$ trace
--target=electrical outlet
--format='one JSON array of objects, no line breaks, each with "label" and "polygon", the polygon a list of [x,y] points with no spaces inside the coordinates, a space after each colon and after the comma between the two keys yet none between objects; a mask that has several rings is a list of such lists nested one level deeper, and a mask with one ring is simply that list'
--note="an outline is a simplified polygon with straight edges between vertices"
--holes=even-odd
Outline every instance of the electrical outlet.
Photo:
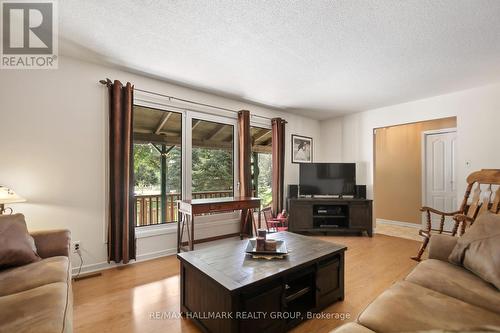
[{"label": "electrical outlet", "polygon": [[80,241],[74,241],[73,244],[73,253],[78,253],[80,251],[81,245]]}]

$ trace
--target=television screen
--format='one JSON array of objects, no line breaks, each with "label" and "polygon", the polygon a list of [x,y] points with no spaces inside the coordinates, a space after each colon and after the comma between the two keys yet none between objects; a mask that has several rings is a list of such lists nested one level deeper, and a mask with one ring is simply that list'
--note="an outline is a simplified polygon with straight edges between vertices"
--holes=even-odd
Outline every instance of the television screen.
[{"label": "television screen", "polygon": [[355,163],[304,163],[300,165],[300,195],[355,195],[356,175],[356,170]]}]

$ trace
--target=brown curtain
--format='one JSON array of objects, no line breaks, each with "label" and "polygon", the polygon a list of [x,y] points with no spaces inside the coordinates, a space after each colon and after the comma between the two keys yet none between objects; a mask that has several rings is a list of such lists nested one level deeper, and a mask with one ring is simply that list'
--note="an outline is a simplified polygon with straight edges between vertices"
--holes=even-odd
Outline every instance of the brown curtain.
[{"label": "brown curtain", "polygon": [[116,80],[112,83],[108,80],[110,106],[109,117],[109,170],[109,214],[108,237],[108,261],[128,263],[130,259],[135,259],[136,253],[133,198],[133,178],[132,137],[133,115],[133,86],[128,82],[124,88],[121,82]]},{"label": "brown curtain", "polygon": [[283,209],[284,183],[284,171],[285,149],[285,127],[286,121],[280,118],[273,118],[272,121],[272,198],[273,196],[272,206],[273,212],[276,214],[280,213]]},{"label": "brown curtain", "polygon": [[[251,159],[251,149],[252,147],[250,129],[250,112],[246,110],[238,111],[238,134],[239,168],[239,195],[242,197],[251,197],[252,195]],[[252,225],[251,216],[247,215],[249,220],[245,221],[246,211],[243,210],[241,216],[243,226],[246,221],[246,230],[243,231],[252,236]]]}]

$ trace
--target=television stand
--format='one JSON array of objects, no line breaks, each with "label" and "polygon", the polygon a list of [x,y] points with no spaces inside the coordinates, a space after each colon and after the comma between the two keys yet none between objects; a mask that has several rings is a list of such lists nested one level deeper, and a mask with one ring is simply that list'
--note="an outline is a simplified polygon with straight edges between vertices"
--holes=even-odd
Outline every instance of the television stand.
[{"label": "television stand", "polygon": [[327,234],[332,233],[341,234],[356,233],[361,234],[365,232],[371,237],[373,232],[372,209],[372,200],[352,198],[329,198],[317,196],[313,198],[298,198],[288,199],[289,215],[288,227],[290,232],[303,233],[322,233]]},{"label": "television stand", "polygon": [[313,195],[312,198],[316,198],[323,199],[323,198],[328,199],[338,199],[342,197],[339,195]]}]

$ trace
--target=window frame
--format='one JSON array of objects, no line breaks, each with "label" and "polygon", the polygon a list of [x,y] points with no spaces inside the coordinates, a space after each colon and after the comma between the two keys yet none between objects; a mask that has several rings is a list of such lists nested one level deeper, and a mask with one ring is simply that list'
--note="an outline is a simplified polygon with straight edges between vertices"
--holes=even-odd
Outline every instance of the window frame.
[{"label": "window frame", "polygon": [[[250,124],[250,128],[255,127],[257,128],[271,130],[272,132],[272,124],[270,120],[266,121],[262,119],[264,118],[251,118]],[[272,188],[272,183],[271,186]]]},{"label": "window frame", "polygon": [[[176,106],[170,106],[168,99],[162,98],[144,93],[136,93],[134,96],[133,105],[169,112],[175,112],[181,114],[182,119],[181,148],[181,184],[182,200],[191,199],[192,193],[192,121],[197,119],[225,124],[233,126],[233,195],[237,197],[239,190],[239,175],[238,146],[237,142],[238,134],[238,129],[237,116],[224,116],[215,114],[211,112],[193,110]],[[171,234],[176,233],[178,222],[171,222],[145,226],[135,227],[137,238],[142,238],[166,234]],[[228,212],[202,216],[197,216],[197,222],[203,230],[203,224],[219,221],[221,225],[238,221],[240,217],[239,212]]]},{"label": "window frame", "polygon": [[[185,151],[184,147],[185,143],[184,137],[185,129],[185,110],[177,110],[174,108],[170,108],[166,105],[160,102],[157,102],[152,99],[148,100],[149,98],[144,99],[134,96],[133,107],[138,106],[164,112],[173,112],[181,115],[181,197],[184,201],[184,195],[185,189],[184,184],[185,172],[184,167]],[[175,230],[178,222],[167,222],[155,224],[139,226],[135,225],[136,237],[141,238],[157,235],[171,233],[164,230],[171,229]]]},{"label": "window frame", "polygon": [[[238,145],[236,141],[238,136],[237,118],[233,117],[229,117],[193,111],[187,111],[186,116],[186,127],[188,123],[190,131],[187,131],[185,136],[187,141],[186,146],[186,150],[189,149],[190,154],[186,153],[186,175],[185,179],[188,184],[186,184],[186,199],[192,199],[192,133],[191,128],[193,120],[199,120],[219,123],[233,126],[233,196],[237,196],[237,192],[239,191],[238,158]],[[198,222],[209,222],[222,219],[232,219],[239,218],[239,212],[227,212],[201,216],[197,216],[196,218]]]}]

